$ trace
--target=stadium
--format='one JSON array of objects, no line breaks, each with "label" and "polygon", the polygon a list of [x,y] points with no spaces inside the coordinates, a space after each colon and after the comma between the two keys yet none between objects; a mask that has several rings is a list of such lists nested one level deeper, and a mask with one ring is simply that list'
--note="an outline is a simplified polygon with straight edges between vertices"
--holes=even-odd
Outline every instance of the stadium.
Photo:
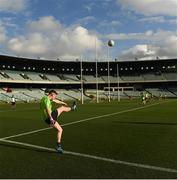
[{"label": "stadium", "polygon": [[[157,59],[145,61],[136,60],[128,61],[90,61],[77,59],[70,61],[63,61],[59,59],[55,61],[50,60],[42,60],[2,55],[0,55],[0,142],[1,153],[0,160],[1,167],[0,174],[0,178],[101,178],[177,178],[176,158],[177,140],[176,132],[177,126],[176,111],[177,99],[177,59]],[[55,138],[55,132],[42,121],[39,109],[39,102],[49,89],[54,89],[59,93],[58,98],[71,104],[73,101],[77,101],[78,107],[76,111],[62,115],[59,121],[64,130],[63,140],[64,154],[59,154],[54,150]],[[143,105],[141,98],[144,94],[148,94],[147,103]],[[13,96],[16,100],[16,107],[12,108],[10,103]]]},{"label": "stadium", "polygon": [[[120,98],[126,99],[127,98],[135,98],[140,96],[141,92],[146,92],[158,98],[160,97],[176,98],[177,96],[176,82],[177,78],[176,73],[177,59],[140,61],[114,61],[106,62],[80,61],[79,59],[75,61],[62,61],[40,60],[6,56],[0,55],[0,65],[1,95],[0,100],[6,102],[10,101],[11,96],[15,95],[17,100],[26,101],[39,100],[43,95],[46,88],[61,89],[60,98],[67,100],[75,99],[80,100],[81,98],[81,93],[82,85],[84,90],[83,95],[84,100],[93,100],[96,95],[96,86],[99,93],[99,98],[104,99],[108,98],[108,92],[110,89],[110,98],[114,100],[117,98],[117,91],[119,90]],[[109,75],[108,72],[108,66],[109,68]],[[82,65],[82,71],[80,70]],[[5,93],[9,91],[11,93]]]}]

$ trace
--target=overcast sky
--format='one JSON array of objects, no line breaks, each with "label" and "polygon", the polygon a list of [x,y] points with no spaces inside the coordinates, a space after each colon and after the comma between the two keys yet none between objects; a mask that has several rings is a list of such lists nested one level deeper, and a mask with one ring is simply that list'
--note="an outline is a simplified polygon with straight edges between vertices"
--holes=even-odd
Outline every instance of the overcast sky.
[{"label": "overcast sky", "polygon": [[36,58],[55,59],[59,58],[70,59],[74,59],[81,56],[87,59],[95,59],[95,47],[97,47],[97,53],[99,59],[107,57],[107,41],[112,38],[115,42],[115,46],[110,49],[110,55],[113,59],[128,60],[132,60],[136,58],[141,59],[152,59],[158,56],[161,58],[168,58],[177,57],[177,0],[0,0],[0,54],[4,54]]}]

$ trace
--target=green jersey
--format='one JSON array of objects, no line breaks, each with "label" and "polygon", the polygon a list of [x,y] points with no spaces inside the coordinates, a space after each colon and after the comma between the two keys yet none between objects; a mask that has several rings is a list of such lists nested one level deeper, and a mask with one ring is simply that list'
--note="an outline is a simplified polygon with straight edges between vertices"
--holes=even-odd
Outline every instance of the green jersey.
[{"label": "green jersey", "polygon": [[44,120],[48,118],[49,118],[48,114],[46,110],[46,108],[50,108],[48,109],[52,111],[52,104],[48,96],[45,96],[41,99],[40,104],[40,109]]}]

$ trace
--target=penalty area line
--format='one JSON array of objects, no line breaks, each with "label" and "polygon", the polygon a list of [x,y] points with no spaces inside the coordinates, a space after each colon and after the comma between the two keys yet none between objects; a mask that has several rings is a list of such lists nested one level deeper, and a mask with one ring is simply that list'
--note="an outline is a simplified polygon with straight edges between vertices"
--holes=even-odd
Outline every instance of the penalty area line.
[{"label": "penalty area line", "polygon": [[[130,162],[119,160],[98,156],[82,153],[75,152],[69,151],[64,151],[64,155],[70,155],[79,157],[88,158],[93,160],[97,160],[111,163],[116,164],[123,165],[131,167],[141,168],[145,169],[158,171],[170,173],[177,173],[177,169],[174,169],[161,167],[149,165],[136,163]],[[57,153],[55,149],[41,146],[31,144],[20,142],[15,141],[7,140],[0,139],[1,143],[2,142],[13,144],[19,145],[23,146],[37,149],[42,150],[50,151],[51,152],[55,152]]]}]

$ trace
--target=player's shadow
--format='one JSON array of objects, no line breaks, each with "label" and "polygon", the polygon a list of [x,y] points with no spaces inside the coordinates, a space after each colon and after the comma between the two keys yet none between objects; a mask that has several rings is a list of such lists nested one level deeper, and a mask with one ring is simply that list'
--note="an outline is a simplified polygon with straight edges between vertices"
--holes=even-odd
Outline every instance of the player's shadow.
[{"label": "player's shadow", "polygon": [[47,153],[56,154],[56,152],[52,151],[45,149],[47,150],[42,149],[38,149],[31,147],[24,147],[14,144],[7,144],[3,142],[0,142],[0,146],[2,146],[16,149],[20,149],[25,150],[38,152],[43,153]]},{"label": "player's shadow", "polygon": [[168,123],[154,122],[135,122],[131,121],[133,122],[123,121],[114,121],[114,123],[119,124],[124,124],[131,125],[129,124],[136,125],[157,125],[168,126],[172,126],[170,125],[175,126],[177,125],[177,123]]}]

